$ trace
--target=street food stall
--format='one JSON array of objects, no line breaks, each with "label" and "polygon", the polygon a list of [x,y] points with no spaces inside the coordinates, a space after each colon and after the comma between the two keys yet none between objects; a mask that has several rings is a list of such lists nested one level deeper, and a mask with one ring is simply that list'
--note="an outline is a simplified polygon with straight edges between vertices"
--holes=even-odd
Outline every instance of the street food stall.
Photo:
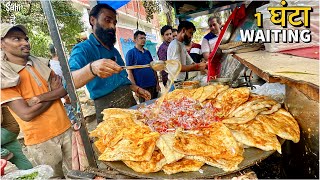
[{"label": "street food stall", "polygon": [[[134,107],[130,110],[118,109],[106,109],[103,113],[106,120],[90,133],[91,140],[80,109],[78,114],[80,120],[78,125],[90,166],[85,172],[75,171],[71,172],[70,177],[78,178],[83,177],[92,178],[96,176],[111,178],[164,178],[168,179],[185,178],[213,178],[217,177],[230,178],[253,169],[252,167],[264,163],[273,163],[269,158],[278,152],[282,154],[280,160],[286,176],[275,176],[282,178],[318,178],[319,170],[318,144],[319,128],[319,64],[317,60],[276,53],[270,53],[263,51],[258,48],[251,52],[228,54],[220,53],[219,57],[225,60],[232,58],[241,64],[235,70],[238,78],[241,71],[246,68],[267,82],[279,82],[286,85],[286,91],[283,105],[273,99],[253,94],[247,87],[231,88],[222,84],[186,89],[178,89],[145,106]],[[51,35],[63,67],[68,67],[50,3],[43,1],[42,5],[47,17]],[[200,8],[194,13],[208,12],[213,8],[235,8],[239,3],[232,3],[234,7],[227,2],[209,2],[205,1],[189,2],[172,1],[174,7],[188,7],[188,4]],[[69,70],[64,68],[63,72],[67,82],[68,89],[73,105],[78,111],[79,107]],[[258,139],[264,143],[245,143],[239,137],[245,136],[244,129],[248,131],[249,121],[254,128],[250,132],[255,135],[253,139]],[[267,126],[273,123],[269,119],[277,120],[278,116],[285,120],[281,123],[271,126],[279,131],[286,129],[285,135],[274,132],[270,134],[262,124]],[[170,115],[179,115],[176,113],[184,113],[180,116],[198,120],[195,122],[185,124],[180,121],[174,121]],[[234,42],[238,28],[234,27],[225,42]],[[248,7],[245,13],[249,14],[263,3],[257,2]],[[165,163],[172,158],[185,165],[174,165]],[[188,166],[188,162],[192,164],[192,168],[175,171],[174,167]],[[97,163],[104,163],[108,169],[97,169]],[[258,105],[248,111],[252,104]],[[231,22],[224,27],[226,32]],[[169,121],[161,121],[160,116]],[[242,119],[243,123],[233,123]],[[246,144],[245,149],[239,142]],[[194,14],[186,11],[188,16]],[[210,8],[205,8],[208,2]],[[249,82],[248,87],[254,87]],[[232,73],[231,80],[235,77]],[[240,136],[235,138],[235,133]],[[181,13],[179,17],[185,17]],[[245,15],[244,19],[250,17]],[[226,65],[222,63],[222,68]],[[272,144],[267,147],[267,143]],[[200,152],[198,148],[203,148]],[[271,169],[262,169],[266,171]],[[222,125],[221,121],[226,125]]]}]

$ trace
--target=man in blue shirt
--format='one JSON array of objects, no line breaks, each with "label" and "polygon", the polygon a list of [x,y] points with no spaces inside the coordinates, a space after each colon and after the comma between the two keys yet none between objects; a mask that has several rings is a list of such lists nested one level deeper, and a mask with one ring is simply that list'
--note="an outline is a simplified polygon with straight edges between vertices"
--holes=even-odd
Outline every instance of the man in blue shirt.
[{"label": "man in blue shirt", "polygon": [[[150,68],[143,68],[141,69],[127,70],[129,79],[132,83],[137,85],[149,91],[152,99],[157,98],[158,94],[159,87],[157,75],[155,71]],[[126,64],[127,66],[138,65],[143,65],[150,64],[151,61],[153,61],[151,54],[149,51],[143,48],[146,42],[146,34],[143,32],[138,30],[134,33],[134,37],[135,47],[127,52],[126,57]],[[139,97],[139,101],[142,102],[145,100]]]},{"label": "man in blue shirt", "polygon": [[116,41],[116,35],[115,33],[117,20],[116,19],[116,12],[113,8],[106,4],[99,4],[92,8],[89,14],[89,22],[93,29],[93,33],[89,37],[89,39],[78,44],[73,49],[69,61],[70,68],[76,88],[79,88],[86,85],[92,99],[94,100],[96,112],[96,116],[98,123],[102,121],[103,117],[101,113],[104,109],[113,107],[126,108],[131,107],[137,103],[133,97],[132,90],[139,96],[149,100],[151,97],[150,93],[136,85],[131,83],[127,76],[127,72],[120,67],[125,65],[117,49],[113,48]]}]

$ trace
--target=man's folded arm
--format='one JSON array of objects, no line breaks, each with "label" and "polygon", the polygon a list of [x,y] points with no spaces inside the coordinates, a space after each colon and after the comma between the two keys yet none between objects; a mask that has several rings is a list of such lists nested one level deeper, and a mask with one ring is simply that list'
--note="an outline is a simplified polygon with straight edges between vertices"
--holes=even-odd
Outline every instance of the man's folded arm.
[{"label": "man's folded arm", "polygon": [[67,91],[61,86],[60,88],[44,93],[37,96],[35,96],[39,98],[39,102],[43,102],[52,101],[59,99],[67,95]]},{"label": "man's folded arm", "polygon": [[29,106],[27,102],[25,100],[21,99],[17,99],[6,103],[6,105],[8,105],[12,111],[16,113],[21,119],[28,122],[35,118],[37,116],[41,114],[48,109],[51,105],[53,101],[44,102],[36,104],[33,106]]}]

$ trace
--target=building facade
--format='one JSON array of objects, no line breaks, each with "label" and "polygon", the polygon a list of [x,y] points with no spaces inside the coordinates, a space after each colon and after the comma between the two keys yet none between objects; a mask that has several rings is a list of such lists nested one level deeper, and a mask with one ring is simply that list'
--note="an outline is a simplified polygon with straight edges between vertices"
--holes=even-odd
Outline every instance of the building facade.
[{"label": "building facade", "polygon": [[[139,30],[144,31],[147,35],[147,42],[145,48],[149,50],[154,58],[157,59],[156,50],[156,46],[161,43],[160,30],[160,26],[159,21],[157,15],[150,21],[152,22],[147,22],[146,17],[146,11],[143,6],[142,1],[137,0],[133,0],[116,10],[118,14],[117,16],[118,20],[116,32],[117,38],[117,42],[115,45],[120,52],[124,59],[127,51],[134,47],[133,37],[134,31]],[[88,13],[91,7],[92,7],[98,3],[96,1],[82,0],[72,0],[74,7],[80,11],[83,15],[82,20],[84,24],[87,36],[89,36],[91,32],[91,27],[89,23],[89,18]],[[112,1],[107,1],[107,3],[112,3]]]}]

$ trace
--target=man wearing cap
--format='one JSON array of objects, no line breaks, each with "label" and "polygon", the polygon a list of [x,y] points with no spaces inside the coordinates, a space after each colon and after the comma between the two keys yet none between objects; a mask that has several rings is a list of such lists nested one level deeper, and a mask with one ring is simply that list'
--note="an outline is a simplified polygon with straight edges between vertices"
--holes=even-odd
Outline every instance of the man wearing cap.
[{"label": "man wearing cap", "polygon": [[92,27],[93,32],[89,37],[89,39],[77,44],[73,49],[68,63],[71,70],[76,89],[86,85],[91,97],[94,101],[95,105],[97,122],[100,123],[103,118],[102,111],[107,108],[127,108],[136,105],[136,101],[133,97],[132,91],[134,91],[137,96],[149,100],[151,97],[150,93],[146,90],[134,84],[132,84],[128,78],[128,73],[120,66],[124,66],[124,62],[118,50],[113,46],[116,41],[116,35],[115,31],[117,22],[116,17],[116,12],[113,8],[106,4],[99,4],[92,8],[89,14],[89,21]]},{"label": "man wearing cap", "polygon": [[21,25],[1,24],[1,105],[8,106],[10,111],[18,123],[24,134],[25,145],[27,146],[28,153],[34,158],[36,165],[45,164],[49,165],[54,169],[54,178],[63,178],[64,176],[62,169],[62,162],[66,164],[67,169],[71,169],[71,124],[61,103],[60,98],[66,95],[66,92],[62,85],[61,78],[55,74],[48,66],[48,59],[38,58],[30,55],[30,45],[27,35],[27,31],[25,27]]}]

